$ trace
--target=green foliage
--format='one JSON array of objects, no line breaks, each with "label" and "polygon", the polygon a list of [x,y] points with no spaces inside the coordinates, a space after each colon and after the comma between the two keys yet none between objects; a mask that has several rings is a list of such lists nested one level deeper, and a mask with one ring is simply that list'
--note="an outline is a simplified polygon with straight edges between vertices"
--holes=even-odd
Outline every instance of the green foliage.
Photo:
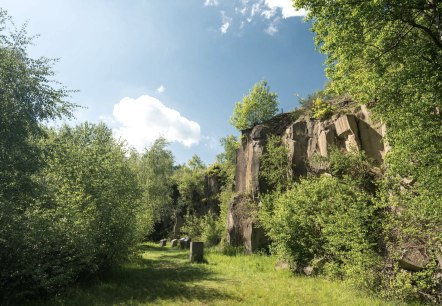
[{"label": "green foliage", "polygon": [[[308,10],[313,21],[313,29],[316,33],[316,43],[320,51],[327,55],[326,66],[326,74],[332,81],[330,90],[338,94],[348,92],[356,101],[369,104],[377,117],[387,126],[387,142],[392,147],[387,156],[387,178],[382,190],[383,198],[382,205],[393,208],[391,218],[385,224],[386,237],[390,245],[390,256],[395,257],[394,250],[400,249],[402,241],[420,239],[427,250],[441,245],[440,225],[442,189],[442,148],[441,144],[442,126],[442,50],[441,21],[442,1],[421,1],[407,0],[354,1],[340,0],[334,1],[332,6],[327,0],[295,0],[293,4]],[[414,183],[409,186],[401,186],[408,191],[402,192],[396,182],[398,177],[406,178]],[[429,290],[420,289],[423,297],[442,300]],[[403,281],[403,287],[414,286],[419,287],[418,282],[414,281],[409,282]],[[398,272],[397,277],[408,278],[406,273]],[[434,277],[433,286],[440,286]]]},{"label": "green foliage", "polygon": [[318,97],[314,100],[313,105],[313,116],[315,119],[322,120],[326,119],[330,117],[333,111],[333,108],[331,104]]},{"label": "green foliage", "polygon": [[86,123],[74,128],[64,127],[58,131],[47,131],[48,139],[40,139],[39,148],[44,154],[47,164],[34,178],[39,187],[39,194],[32,199],[27,207],[14,217],[15,221],[20,220],[20,225],[11,229],[7,242],[14,243],[13,252],[6,254],[2,252],[3,263],[1,273],[1,289],[6,290],[16,299],[24,296],[55,292],[77,280],[82,276],[88,275],[122,261],[137,241],[136,220],[137,207],[140,193],[135,174],[129,166],[123,147],[113,139],[111,130],[103,125],[92,125]]},{"label": "green foliage", "polygon": [[168,142],[163,138],[158,138],[144,153],[138,160],[137,167],[138,178],[143,191],[143,194],[140,211],[138,215],[139,222],[144,225],[140,229],[143,235],[146,235],[153,231],[154,224],[163,220],[167,217],[172,215],[174,210],[172,197],[173,189],[173,182],[172,178],[174,171],[174,159],[171,151],[166,149]]},{"label": "green foliage", "polygon": [[205,187],[204,176],[205,170],[204,165],[201,161],[199,157],[195,156],[188,162],[189,166],[184,165],[177,169],[174,173],[173,178],[177,185],[178,190],[180,197],[179,201],[181,206],[185,207],[185,211],[190,212],[193,214],[198,205],[200,204],[205,195],[204,185]]},{"label": "green foliage", "polygon": [[236,164],[236,158],[237,150],[239,149],[240,145],[239,141],[238,141],[237,137],[233,136],[234,135],[229,135],[229,136],[222,138],[221,138],[220,142],[224,149],[224,152],[218,154],[216,158],[219,163],[226,163],[234,165]]},{"label": "green foliage", "polygon": [[376,280],[373,272],[377,265],[379,259],[375,251],[375,244],[379,236],[379,231],[375,230],[379,222],[376,216],[376,208],[371,201],[371,197],[351,181],[324,175],[318,178],[303,179],[284,194],[278,193],[265,196],[262,201],[263,207],[260,213],[261,221],[272,241],[272,252],[290,262],[299,271],[309,265],[314,267],[319,271],[331,276],[349,279],[360,285],[367,285]]},{"label": "green foliage", "polygon": [[254,86],[248,95],[244,97],[242,101],[236,103],[233,115],[230,119],[230,123],[238,130],[245,130],[273,117],[278,112],[278,107],[277,94],[270,92],[266,81],[262,81],[254,85]]},{"label": "green foliage", "polygon": [[279,136],[274,135],[270,135],[267,140],[264,153],[261,158],[261,162],[259,174],[260,178],[264,181],[267,191],[284,190],[292,183],[292,169],[288,154],[288,150]]}]

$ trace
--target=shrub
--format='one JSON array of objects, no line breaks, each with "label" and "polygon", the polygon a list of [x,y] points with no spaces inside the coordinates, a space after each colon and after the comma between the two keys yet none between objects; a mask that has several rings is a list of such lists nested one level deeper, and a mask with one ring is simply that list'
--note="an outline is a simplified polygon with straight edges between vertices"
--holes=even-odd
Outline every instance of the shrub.
[{"label": "shrub", "polygon": [[334,109],[331,104],[323,100],[323,99],[319,97],[314,100],[313,105],[313,118],[321,120],[326,119],[330,117],[333,112]]},{"label": "shrub", "polygon": [[376,243],[379,238],[379,232],[375,230],[378,224],[376,213],[376,209],[371,200],[371,196],[363,191],[350,180],[342,180],[326,175],[316,178],[311,178],[302,180],[285,193],[277,193],[263,197],[263,208],[260,215],[262,223],[272,241],[271,249],[273,253],[292,264],[297,271],[301,271],[305,266],[316,266],[316,271],[337,277],[349,279],[361,285],[375,281],[374,277],[368,281],[363,278],[363,274],[375,276],[373,272],[378,264],[378,257],[376,253]]},{"label": "shrub", "polygon": [[261,162],[259,174],[260,178],[264,181],[266,187],[264,191],[285,190],[292,181],[292,169],[288,154],[288,150],[282,142],[281,137],[272,134],[267,140],[265,150],[261,158]]}]

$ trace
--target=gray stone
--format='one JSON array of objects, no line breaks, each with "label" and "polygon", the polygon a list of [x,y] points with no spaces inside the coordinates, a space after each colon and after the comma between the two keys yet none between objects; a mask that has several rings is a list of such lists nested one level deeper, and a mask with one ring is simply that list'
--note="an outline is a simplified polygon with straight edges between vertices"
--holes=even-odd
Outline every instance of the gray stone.
[{"label": "gray stone", "polygon": [[374,128],[366,122],[362,120],[358,120],[357,125],[358,123],[358,128],[359,132],[360,140],[362,150],[367,154],[367,156],[380,163],[381,163],[383,158],[383,154],[385,150],[382,135]]},{"label": "gray stone", "polygon": [[235,196],[232,201],[229,207],[227,216],[228,222],[227,228],[228,232],[227,241],[231,246],[237,246],[244,247],[249,252],[251,252],[265,248],[268,246],[268,238],[262,228],[257,225],[257,222],[254,218],[256,206],[250,204],[251,199],[246,196]]},{"label": "gray stone", "polygon": [[181,215],[177,214],[179,215],[176,215],[175,221],[173,229],[173,237],[175,238],[179,237],[181,228],[184,224],[184,221]]},{"label": "gray stone", "polygon": [[186,249],[190,248],[191,238],[189,237],[184,237],[186,238],[182,238],[179,240],[180,244],[180,248],[185,249]]},{"label": "gray stone", "polygon": [[171,240],[171,247],[176,247],[178,244],[178,239],[175,239]]},{"label": "gray stone", "polygon": [[199,263],[204,261],[204,243],[202,242],[191,242],[190,245],[190,261],[193,262],[199,262]]},{"label": "gray stone", "polygon": [[427,255],[425,254],[424,247],[409,247],[404,250],[401,258],[398,262],[400,267],[406,270],[417,272],[422,270],[429,263],[429,259]]},{"label": "gray stone", "polygon": [[310,266],[308,266],[304,268],[303,271],[305,275],[309,276],[313,274],[314,272],[314,268]]},{"label": "gray stone", "polygon": [[352,134],[357,135],[358,130],[355,116],[353,115],[343,115],[336,120],[334,124],[335,124],[336,133],[338,137],[341,137],[345,135]]},{"label": "gray stone", "polygon": [[160,247],[165,247],[167,242],[167,239],[164,239],[160,240],[160,244],[159,242]]}]

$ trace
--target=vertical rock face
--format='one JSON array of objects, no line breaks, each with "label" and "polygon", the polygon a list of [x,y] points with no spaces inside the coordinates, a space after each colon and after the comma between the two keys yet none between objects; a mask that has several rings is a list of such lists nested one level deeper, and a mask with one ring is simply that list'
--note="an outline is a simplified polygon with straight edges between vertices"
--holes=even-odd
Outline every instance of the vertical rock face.
[{"label": "vertical rock face", "polygon": [[[361,106],[350,114],[336,115],[327,120],[318,120],[306,117],[301,117],[294,120],[293,115],[289,113],[279,115],[266,122],[243,132],[240,148],[237,152],[237,161],[235,177],[235,194],[249,194],[254,200],[263,188],[259,180],[260,160],[265,148],[267,136],[271,134],[281,136],[289,152],[289,158],[292,164],[294,177],[298,178],[313,170],[308,161],[315,155],[328,157],[331,148],[335,148],[349,152],[364,151],[368,157],[380,163],[385,153],[388,149],[384,146],[383,139],[385,128],[382,124],[374,123],[369,112],[365,106]],[[236,197],[230,206],[228,219],[229,235],[228,239],[232,245],[243,245],[250,251],[261,248],[266,241],[265,235],[252,219],[244,216],[244,210],[240,219],[239,215],[240,197]],[[250,217],[253,212],[249,211]]]}]

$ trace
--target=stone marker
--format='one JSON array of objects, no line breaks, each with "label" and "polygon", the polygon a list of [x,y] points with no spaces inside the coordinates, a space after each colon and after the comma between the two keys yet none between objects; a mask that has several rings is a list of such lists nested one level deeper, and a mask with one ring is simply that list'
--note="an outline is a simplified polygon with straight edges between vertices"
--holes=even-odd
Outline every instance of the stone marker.
[{"label": "stone marker", "polygon": [[179,240],[179,244],[180,248],[184,249],[185,248],[185,244],[184,239],[186,238],[182,238]]},{"label": "stone marker", "polygon": [[167,239],[163,239],[161,240],[160,241],[160,245],[159,243],[160,247],[165,247],[167,242]]},{"label": "stone marker", "polygon": [[180,241],[180,246],[182,249],[186,249],[190,248],[191,238],[189,237],[185,237],[187,238],[181,238]]},{"label": "stone marker", "polygon": [[204,246],[203,242],[191,242],[190,245],[190,261],[193,262],[203,262],[204,260]]},{"label": "stone marker", "polygon": [[176,247],[178,244],[178,239],[175,239],[171,240],[171,247]]}]

